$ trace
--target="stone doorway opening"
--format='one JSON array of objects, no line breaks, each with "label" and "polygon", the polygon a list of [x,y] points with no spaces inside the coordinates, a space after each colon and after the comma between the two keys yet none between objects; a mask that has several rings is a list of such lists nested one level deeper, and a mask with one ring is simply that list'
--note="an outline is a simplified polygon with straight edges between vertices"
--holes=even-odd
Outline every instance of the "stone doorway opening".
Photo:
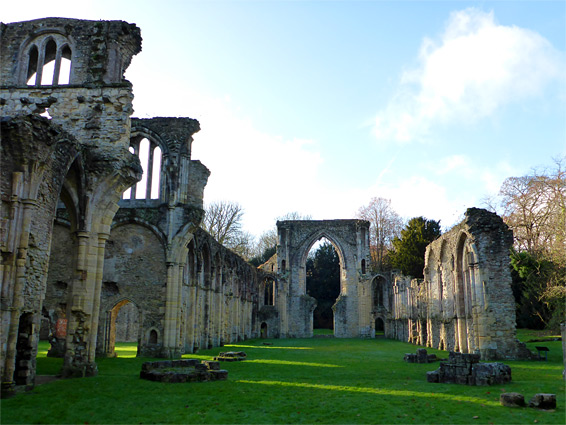
[{"label": "stone doorway opening", "polygon": [[341,264],[339,256],[335,246],[326,238],[322,237],[312,245],[308,253],[305,266],[306,268],[306,294],[316,300],[316,306],[313,311],[312,330],[316,330],[320,333],[334,333],[335,323],[333,307],[340,293],[340,276]]},{"label": "stone doorway opening", "polygon": [[[136,353],[139,353],[140,345],[141,320],[139,309],[135,303],[127,299],[123,299],[115,304],[107,313],[107,319],[104,346],[106,357],[121,357],[120,352],[116,350],[116,342],[136,343]],[[129,354],[125,353],[122,355],[129,358]]]},{"label": "stone doorway opening", "polygon": [[261,325],[260,330],[260,336],[262,339],[266,339],[268,336],[268,327],[266,323],[264,321]]},{"label": "stone doorway opening", "polygon": [[382,338],[384,337],[385,327],[384,322],[382,318],[379,317],[375,319],[375,337],[378,338]]}]

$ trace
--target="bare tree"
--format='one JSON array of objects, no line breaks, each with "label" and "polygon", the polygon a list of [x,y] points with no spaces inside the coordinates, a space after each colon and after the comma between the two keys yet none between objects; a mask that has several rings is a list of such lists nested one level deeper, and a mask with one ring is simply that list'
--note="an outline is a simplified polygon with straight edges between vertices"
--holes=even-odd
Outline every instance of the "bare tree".
[{"label": "bare tree", "polygon": [[563,163],[565,159],[555,160],[556,168],[552,170],[533,171],[532,175],[520,177],[511,177],[505,180],[500,190],[499,197],[501,201],[502,217],[513,231],[515,239],[515,243],[517,251],[526,251],[532,254],[543,254],[566,259],[566,171]]},{"label": "bare tree", "polygon": [[304,215],[296,211],[292,212],[290,212],[283,215],[284,216],[277,217],[277,221],[294,220],[312,220],[312,216],[310,215]]},{"label": "bare tree", "polygon": [[370,222],[370,250],[371,254],[372,268],[377,271],[383,270],[386,253],[392,246],[392,242],[394,238],[399,236],[404,224],[402,218],[391,208],[391,200],[379,197],[373,197],[368,205],[362,207],[358,210],[357,217],[366,220]]},{"label": "bare tree", "polygon": [[253,242],[253,237],[248,233],[243,231],[241,223],[243,215],[243,209],[238,203],[227,201],[219,201],[207,205],[205,208],[205,215],[201,225],[202,229],[208,232],[216,241],[246,258],[249,256]]},{"label": "bare tree", "polygon": [[555,161],[555,167],[549,170],[534,170],[530,175],[519,177],[511,177],[505,180],[499,193],[499,207],[503,219],[514,232],[515,246],[511,256],[511,264],[521,279],[518,320],[523,316],[529,320],[536,315],[545,326],[554,327],[563,319],[566,306],[566,172],[565,167],[566,157]]}]

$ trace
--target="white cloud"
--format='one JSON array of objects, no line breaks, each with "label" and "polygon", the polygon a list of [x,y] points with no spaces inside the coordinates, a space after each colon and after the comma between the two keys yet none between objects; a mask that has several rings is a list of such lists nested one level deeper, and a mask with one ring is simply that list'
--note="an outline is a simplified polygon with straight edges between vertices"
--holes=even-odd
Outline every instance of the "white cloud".
[{"label": "white cloud", "polygon": [[375,122],[375,136],[382,141],[394,140],[403,143],[426,140],[433,126],[438,124],[475,122],[492,114],[505,105],[509,103],[541,94],[550,81],[562,77],[564,57],[544,38],[536,32],[514,26],[505,26],[497,24],[492,13],[486,13],[474,8],[451,13],[444,33],[437,42],[427,38],[423,41],[419,55],[420,67],[403,73],[397,95],[390,101],[386,108],[378,113]]},{"label": "white cloud", "polygon": [[308,213],[313,204],[312,193],[316,193],[319,166],[322,164],[322,157],[316,149],[316,142],[297,138],[287,139],[267,134],[257,129],[251,121],[241,117],[235,112],[237,108],[228,99],[211,101],[209,106],[202,104],[199,109],[203,112],[199,118],[202,130],[196,135],[193,145],[193,158],[201,160],[212,172],[205,190],[206,202],[225,199],[237,202],[247,208],[244,217],[244,226],[254,234],[259,234],[275,225],[276,217],[292,211]]}]

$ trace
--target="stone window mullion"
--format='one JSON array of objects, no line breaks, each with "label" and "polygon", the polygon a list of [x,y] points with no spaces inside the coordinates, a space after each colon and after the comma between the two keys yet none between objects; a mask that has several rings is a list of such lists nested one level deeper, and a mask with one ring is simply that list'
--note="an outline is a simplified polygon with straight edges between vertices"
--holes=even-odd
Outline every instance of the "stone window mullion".
[{"label": "stone window mullion", "polygon": [[153,174],[153,161],[154,151],[156,147],[157,146],[152,143],[150,143],[149,150],[147,168],[147,177],[146,194],[145,198],[147,199],[151,199],[152,180]]},{"label": "stone window mullion", "polygon": [[52,84],[54,86],[58,86],[59,84],[59,79],[61,63],[62,53],[64,46],[62,47],[57,49],[56,57],[55,62],[53,79]]},{"label": "stone window mullion", "polygon": [[37,65],[37,67],[35,85],[37,87],[41,86],[42,77],[44,65],[45,58],[45,54],[47,43],[45,43],[39,51],[39,55]]},{"label": "stone window mullion", "polygon": [[[135,200],[136,198],[136,190],[138,185],[136,182],[131,188],[130,198],[131,200]],[[140,155],[139,149],[140,151],[140,144],[138,140],[136,143],[132,145],[132,146],[134,150],[134,155],[136,155],[139,159],[139,153]]]}]

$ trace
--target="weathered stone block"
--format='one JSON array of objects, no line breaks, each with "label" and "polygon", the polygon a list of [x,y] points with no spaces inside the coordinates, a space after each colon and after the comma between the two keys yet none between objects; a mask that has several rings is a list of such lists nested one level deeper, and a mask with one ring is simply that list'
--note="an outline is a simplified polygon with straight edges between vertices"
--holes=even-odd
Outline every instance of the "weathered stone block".
[{"label": "weathered stone block", "polygon": [[500,401],[501,405],[508,407],[521,407],[525,406],[524,396],[522,394],[514,392],[510,392],[508,393],[502,393],[500,396]]},{"label": "weathered stone block", "polygon": [[531,399],[528,404],[529,407],[548,410],[549,409],[556,409],[556,394],[539,393],[534,395]]}]

